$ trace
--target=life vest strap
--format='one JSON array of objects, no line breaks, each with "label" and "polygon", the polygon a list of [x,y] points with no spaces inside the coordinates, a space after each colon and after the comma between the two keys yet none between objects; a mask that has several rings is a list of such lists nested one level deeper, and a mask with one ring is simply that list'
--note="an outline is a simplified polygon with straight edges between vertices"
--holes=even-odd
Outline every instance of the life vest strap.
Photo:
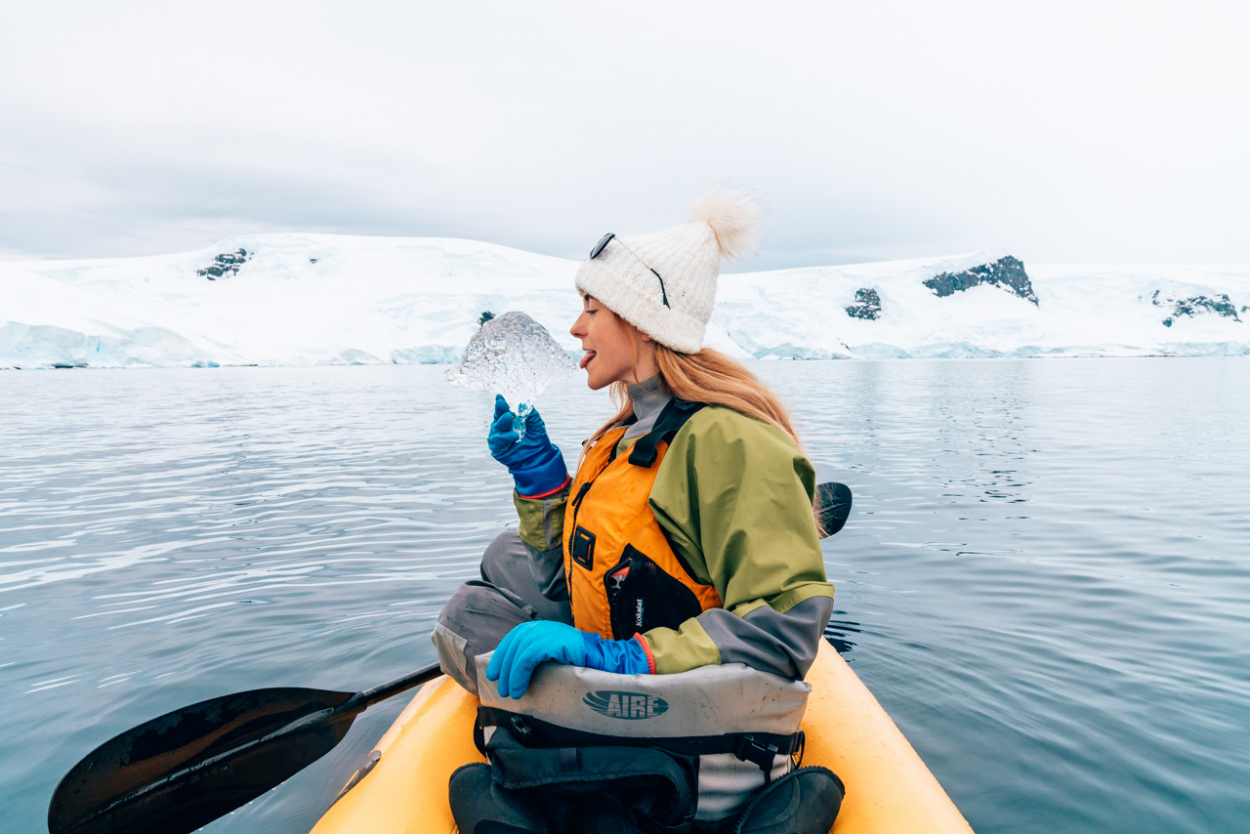
[{"label": "life vest strap", "polygon": [[674,398],[664,407],[650,432],[634,442],[629,459],[629,464],[650,468],[654,463],[658,454],[657,447],[660,441],[670,442],[691,416],[704,407],[705,403],[689,402]]}]

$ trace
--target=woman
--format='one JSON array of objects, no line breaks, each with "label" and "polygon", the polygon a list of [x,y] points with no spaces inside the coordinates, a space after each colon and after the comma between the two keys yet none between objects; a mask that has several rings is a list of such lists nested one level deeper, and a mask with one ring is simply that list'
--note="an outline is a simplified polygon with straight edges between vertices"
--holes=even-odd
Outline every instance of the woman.
[{"label": "woman", "polygon": [[[603,237],[575,278],[584,308],[569,332],[581,341],[589,388],[611,387],[622,408],[585,443],[576,476],[571,479],[537,412],[530,412],[521,438],[505,401],[499,397],[488,442],[495,458],[508,467],[515,480],[520,529],[503,534],[486,550],[481,578],[462,587],[444,609],[434,635],[444,669],[470,691],[480,691],[475,658],[493,651],[485,675],[503,699],[524,697],[536,666],[544,661],[630,675],[672,675],[732,662],[789,681],[801,680],[813,661],[832,608],[833,588],[826,580],[812,507],[816,479],[783,406],[747,369],[701,344],[712,310],[721,258],[731,259],[748,248],[759,212],[747,196],[721,187],[695,202],[689,223],[657,234],[629,238]],[[806,806],[822,805],[794,830],[829,830],[842,787],[824,768],[805,768],[773,783],[772,756],[753,774],[751,788],[717,789],[709,775],[715,762],[704,756],[698,778],[698,822],[700,830],[765,830],[793,812],[800,792]],[[499,792],[482,771],[454,775],[453,799]],[[734,817],[756,786],[769,782],[772,798]],[[478,816],[457,813],[462,831]]]}]

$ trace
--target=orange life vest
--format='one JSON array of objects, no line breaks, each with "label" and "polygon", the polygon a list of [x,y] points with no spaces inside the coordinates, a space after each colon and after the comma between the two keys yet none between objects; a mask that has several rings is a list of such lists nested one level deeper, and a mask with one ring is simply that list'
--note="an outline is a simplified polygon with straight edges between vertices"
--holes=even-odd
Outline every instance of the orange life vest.
[{"label": "orange life vest", "polygon": [[627,456],[617,457],[616,449],[627,427],[610,430],[587,451],[574,480],[566,509],[564,557],[575,627],[611,639],[625,639],[657,627],[675,628],[703,611],[723,605],[714,586],[697,581],[673,550],[647,501],[672,437],[701,405],[672,400],[660,414],[652,431],[635,441]]}]

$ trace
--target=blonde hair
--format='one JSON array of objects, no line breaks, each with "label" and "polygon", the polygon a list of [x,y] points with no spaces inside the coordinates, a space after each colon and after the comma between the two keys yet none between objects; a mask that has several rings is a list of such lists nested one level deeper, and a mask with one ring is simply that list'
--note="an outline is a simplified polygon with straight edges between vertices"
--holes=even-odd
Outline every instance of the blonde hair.
[{"label": "blonde hair", "polygon": [[[791,421],[788,410],[777,397],[753,374],[741,364],[710,348],[704,348],[695,354],[682,354],[656,343],[655,356],[662,382],[676,398],[688,401],[724,406],[761,420],[781,430],[806,458],[806,454]],[[613,382],[610,391],[618,407],[617,413],[597,430],[583,446],[582,455],[607,432],[624,424],[634,413],[627,382]],[[818,536],[824,537],[827,532],[815,500],[812,510]],[[636,366],[637,356],[632,335],[630,340]]]},{"label": "blonde hair", "polygon": [[[779,429],[803,452],[802,446],[785,406],[758,378],[742,365],[717,351],[707,347],[694,354],[679,353],[657,343],[655,347],[655,357],[661,381],[676,398],[687,401],[723,406],[763,421]],[[611,385],[611,393],[619,411],[592,435],[587,447],[611,430],[621,426],[634,414],[626,382],[618,381]]]}]

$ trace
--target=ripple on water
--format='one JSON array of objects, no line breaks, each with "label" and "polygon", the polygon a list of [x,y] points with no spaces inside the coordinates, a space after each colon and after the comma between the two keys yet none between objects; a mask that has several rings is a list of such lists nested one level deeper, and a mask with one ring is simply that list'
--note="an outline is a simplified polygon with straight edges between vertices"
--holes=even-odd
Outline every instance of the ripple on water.
[{"label": "ripple on water", "polygon": [[[895,718],[978,830],[1123,832],[1148,830],[1230,833],[1242,830],[1250,762],[1250,570],[1250,432],[1250,380],[1242,360],[761,363],[756,369],[789,400],[812,458],[855,491],[855,510],[846,529],[823,545],[838,604],[826,633]],[[0,392],[0,685],[6,707],[0,718],[0,830],[37,830],[56,780],[103,738],[177,706],[232,691],[277,684],[359,690],[431,662],[430,633],[444,599],[475,572],[480,552],[502,526],[514,523],[507,475],[491,461],[483,443],[491,399],[443,385],[440,368],[239,369],[5,374]],[[368,712],[331,756],[209,830],[305,832],[403,704],[401,699]],[[552,435],[570,455],[610,405],[572,379],[540,403]]]}]

